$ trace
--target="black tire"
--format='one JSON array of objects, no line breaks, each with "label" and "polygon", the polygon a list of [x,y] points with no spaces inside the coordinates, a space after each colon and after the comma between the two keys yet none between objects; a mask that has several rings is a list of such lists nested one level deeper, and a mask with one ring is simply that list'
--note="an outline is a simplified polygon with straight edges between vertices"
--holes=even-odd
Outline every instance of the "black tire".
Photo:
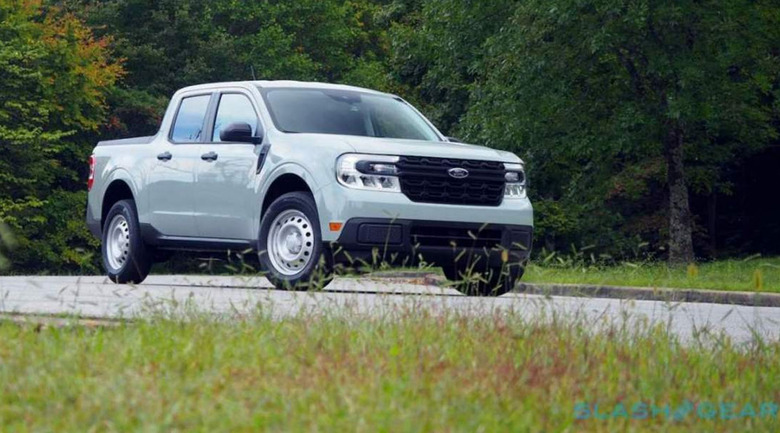
[{"label": "black tire", "polygon": [[[270,282],[278,289],[305,290],[320,289],[329,284],[333,277],[333,263],[331,255],[325,253],[316,206],[313,198],[310,194],[302,192],[291,192],[278,197],[269,207],[263,216],[260,226],[258,250],[258,256],[261,268],[265,273]],[[304,233],[312,238],[310,254],[307,262],[298,270],[287,269],[286,274],[282,265],[278,264],[281,260],[277,259],[277,266],[271,256],[274,252],[270,250],[268,242],[273,223],[282,224],[276,219],[287,211],[298,211],[304,214],[310,225]],[[295,274],[288,274],[294,270]]]},{"label": "black tire", "polygon": [[456,283],[455,288],[465,294],[475,296],[500,296],[512,290],[517,282],[522,276],[525,269],[519,266],[490,267],[486,267],[459,265],[454,263],[452,264],[446,264],[442,266],[445,276],[448,280]]},{"label": "black tire", "polygon": [[[143,242],[135,204],[131,198],[119,201],[112,206],[103,222],[102,243],[101,249],[103,264],[109,278],[116,283],[124,284],[129,283],[141,283],[148,275],[153,261],[151,252]],[[124,232],[128,243],[122,250],[122,259],[118,259],[109,257],[109,236],[118,234],[117,230],[112,233],[112,222],[118,217],[123,218],[127,225],[115,229]],[[112,257],[118,257],[114,253]]]}]

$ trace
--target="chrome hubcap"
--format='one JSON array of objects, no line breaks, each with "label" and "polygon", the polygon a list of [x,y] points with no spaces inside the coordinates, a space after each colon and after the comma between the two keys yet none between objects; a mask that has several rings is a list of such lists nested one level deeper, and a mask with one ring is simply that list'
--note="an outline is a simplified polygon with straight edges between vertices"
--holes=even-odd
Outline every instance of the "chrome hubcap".
[{"label": "chrome hubcap", "polygon": [[304,213],[298,210],[291,209],[283,212],[276,217],[271,225],[267,243],[268,256],[275,269],[282,274],[290,276],[301,272],[311,260],[314,247],[314,235],[311,223]]},{"label": "chrome hubcap", "polygon": [[129,258],[130,246],[130,237],[129,224],[123,215],[116,215],[111,221],[108,227],[106,242],[107,257],[108,263],[112,270],[117,271],[122,268]]}]

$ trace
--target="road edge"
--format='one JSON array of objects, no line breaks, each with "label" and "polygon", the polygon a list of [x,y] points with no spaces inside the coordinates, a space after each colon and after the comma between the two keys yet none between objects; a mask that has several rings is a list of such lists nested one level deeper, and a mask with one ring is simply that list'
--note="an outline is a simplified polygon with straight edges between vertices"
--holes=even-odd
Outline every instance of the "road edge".
[{"label": "road edge", "polygon": [[[734,291],[724,291],[701,289],[682,289],[650,287],[615,286],[583,284],[528,283],[520,281],[515,288],[513,293],[529,294],[547,296],[560,296],[623,299],[628,300],[648,300],[652,301],[708,303],[734,305],[769,307],[780,307],[780,294],[774,293]],[[413,276],[424,279],[425,284],[439,286],[451,286],[450,282],[438,274],[426,273],[419,273]],[[412,273],[407,271],[402,277],[413,277]],[[374,276],[387,278],[401,276],[381,275]]]}]

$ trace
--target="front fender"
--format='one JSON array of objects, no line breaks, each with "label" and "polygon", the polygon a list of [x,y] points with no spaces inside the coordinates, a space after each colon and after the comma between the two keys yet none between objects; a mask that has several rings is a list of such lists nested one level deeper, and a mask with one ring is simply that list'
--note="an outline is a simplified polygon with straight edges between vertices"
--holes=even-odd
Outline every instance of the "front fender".
[{"label": "front fender", "polygon": [[285,175],[291,174],[301,178],[312,192],[318,211],[323,208],[323,198],[321,192],[322,188],[329,183],[329,179],[322,175],[317,176],[301,164],[294,162],[287,162],[273,167],[268,174],[261,172],[260,181],[257,186],[258,205],[255,208],[255,213],[253,216],[253,223],[254,227],[259,227],[262,216],[262,204],[271,186],[276,180]]}]

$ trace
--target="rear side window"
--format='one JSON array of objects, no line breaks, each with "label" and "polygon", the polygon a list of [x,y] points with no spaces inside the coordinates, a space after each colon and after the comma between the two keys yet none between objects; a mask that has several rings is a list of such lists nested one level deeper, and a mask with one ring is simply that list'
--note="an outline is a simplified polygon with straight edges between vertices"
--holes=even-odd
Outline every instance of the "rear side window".
[{"label": "rear side window", "polygon": [[196,142],[200,141],[203,130],[204,121],[210,98],[210,95],[201,95],[183,98],[178,110],[176,118],[174,122],[171,138],[173,142]]},{"label": "rear side window", "polygon": [[257,123],[258,119],[251,102],[244,94],[223,94],[220,98],[213,131],[212,142],[221,142],[220,135],[221,130],[233,123],[246,123],[251,126],[253,136],[256,132]]}]

